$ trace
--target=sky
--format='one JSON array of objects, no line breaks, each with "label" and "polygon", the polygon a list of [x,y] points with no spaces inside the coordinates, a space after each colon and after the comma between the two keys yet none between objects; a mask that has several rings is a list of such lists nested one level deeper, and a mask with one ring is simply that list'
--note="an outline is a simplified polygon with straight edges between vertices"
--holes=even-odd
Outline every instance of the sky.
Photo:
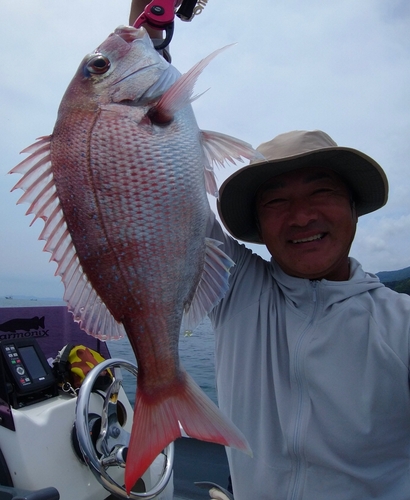
[{"label": "sky", "polygon": [[[176,19],[174,37],[171,48],[174,65],[183,73],[215,49],[234,43],[208,66],[199,79],[196,91],[208,90],[193,106],[200,128],[222,132],[245,140],[256,146],[280,133],[292,130],[324,129],[339,145],[359,149],[381,164],[389,178],[390,194],[387,205],[375,213],[361,217],[351,255],[357,258],[369,273],[410,267],[409,241],[410,234],[410,2],[406,0],[309,0],[235,0],[209,0],[203,11],[188,24]],[[54,276],[56,265],[42,249],[45,243],[37,240],[44,223],[37,221],[30,227],[31,216],[25,216],[28,205],[15,205],[23,191],[9,192],[20,176],[7,173],[25,157],[18,153],[38,137],[52,132],[61,98],[83,57],[97,47],[118,25],[128,24],[129,0],[13,0],[0,3],[0,44],[2,48],[2,70],[0,74],[0,235],[0,296],[34,295],[38,297],[63,297],[63,287],[59,278]],[[218,184],[243,164],[217,171]],[[253,246],[255,250],[267,259],[269,253],[261,246]]]}]

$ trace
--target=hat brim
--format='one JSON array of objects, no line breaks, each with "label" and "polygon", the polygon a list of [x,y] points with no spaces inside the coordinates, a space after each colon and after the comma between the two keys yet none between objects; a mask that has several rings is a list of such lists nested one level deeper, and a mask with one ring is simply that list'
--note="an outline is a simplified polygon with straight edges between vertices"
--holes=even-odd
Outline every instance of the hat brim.
[{"label": "hat brim", "polygon": [[358,216],[372,212],[380,208],[387,202],[388,192],[388,183],[386,175],[378,163],[363,153],[355,149],[336,146],[337,147],[329,147],[275,160],[256,162],[242,168],[230,176],[221,186],[217,206],[219,214],[224,225],[230,234],[240,240],[252,243],[261,243],[255,219],[255,197],[258,190],[266,181],[275,176],[302,168],[311,166],[329,168],[341,176],[352,190]]}]

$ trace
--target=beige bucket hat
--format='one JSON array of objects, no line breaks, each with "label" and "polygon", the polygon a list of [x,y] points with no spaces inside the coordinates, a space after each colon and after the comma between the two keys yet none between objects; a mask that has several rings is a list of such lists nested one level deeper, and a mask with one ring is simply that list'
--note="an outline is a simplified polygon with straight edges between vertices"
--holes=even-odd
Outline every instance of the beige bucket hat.
[{"label": "beige bucket hat", "polygon": [[358,216],[364,215],[380,208],[387,202],[388,192],[388,183],[386,175],[380,165],[371,158],[360,151],[350,148],[340,147],[325,133],[318,130],[312,131],[294,131],[279,135],[272,140],[260,145],[257,150],[265,157],[264,161],[257,160],[240,169],[229,177],[222,185],[219,191],[219,199],[217,205],[219,214],[224,225],[230,234],[240,240],[253,243],[261,243],[256,225],[254,205],[257,191],[267,180],[277,175],[310,166],[318,166],[332,169],[341,176],[352,190]]}]

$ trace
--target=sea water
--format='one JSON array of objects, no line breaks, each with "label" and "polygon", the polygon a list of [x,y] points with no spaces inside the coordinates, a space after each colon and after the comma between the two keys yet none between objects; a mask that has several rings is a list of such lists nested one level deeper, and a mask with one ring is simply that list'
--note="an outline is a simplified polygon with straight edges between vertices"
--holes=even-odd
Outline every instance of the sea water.
[{"label": "sea water", "polygon": [[[207,395],[216,403],[217,402],[214,371],[214,335],[210,321],[207,317],[194,331],[191,336],[180,335],[179,344],[179,350],[181,362],[186,371],[188,372]],[[112,357],[124,359],[131,362],[136,363],[134,354],[127,338],[117,341],[113,341],[106,343]],[[135,377],[125,370],[122,370],[123,378],[123,387],[132,405],[135,401],[136,381]]]}]

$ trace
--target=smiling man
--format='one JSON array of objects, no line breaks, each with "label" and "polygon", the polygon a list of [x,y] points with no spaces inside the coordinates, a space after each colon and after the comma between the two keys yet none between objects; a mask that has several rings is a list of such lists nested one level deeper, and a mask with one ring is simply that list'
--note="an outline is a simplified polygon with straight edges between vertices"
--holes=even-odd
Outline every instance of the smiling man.
[{"label": "smiling man", "polygon": [[356,211],[347,185],[336,173],[328,169],[311,167],[282,174],[265,183],[258,191],[255,204],[259,226],[260,237],[276,261],[287,274],[303,278],[314,279],[347,280],[349,276],[349,265],[348,254],[354,237],[357,220]]},{"label": "smiling man", "polygon": [[[231,239],[214,219],[208,235],[223,242],[223,249],[235,262],[227,295],[209,314],[215,330],[218,400],[221,408],[246,436],[253,451],[253,457],[227,448],[235,500],[327,500],[410,499],[410,416],[409,371],[410,297],[392,291],[379,282],[377,277],[364,271],[358,261],[349,256],[358,218],[383,206],[387,202],[388,186],[384,172],[374,160],[357,150],[339,146],[322,131],[296,131],[280,135],[257,148],[267,160],[255,162],[237,171],[221,185],[218,211]],[[265,244],[272,256],[269,263],[237,241]]]}]

